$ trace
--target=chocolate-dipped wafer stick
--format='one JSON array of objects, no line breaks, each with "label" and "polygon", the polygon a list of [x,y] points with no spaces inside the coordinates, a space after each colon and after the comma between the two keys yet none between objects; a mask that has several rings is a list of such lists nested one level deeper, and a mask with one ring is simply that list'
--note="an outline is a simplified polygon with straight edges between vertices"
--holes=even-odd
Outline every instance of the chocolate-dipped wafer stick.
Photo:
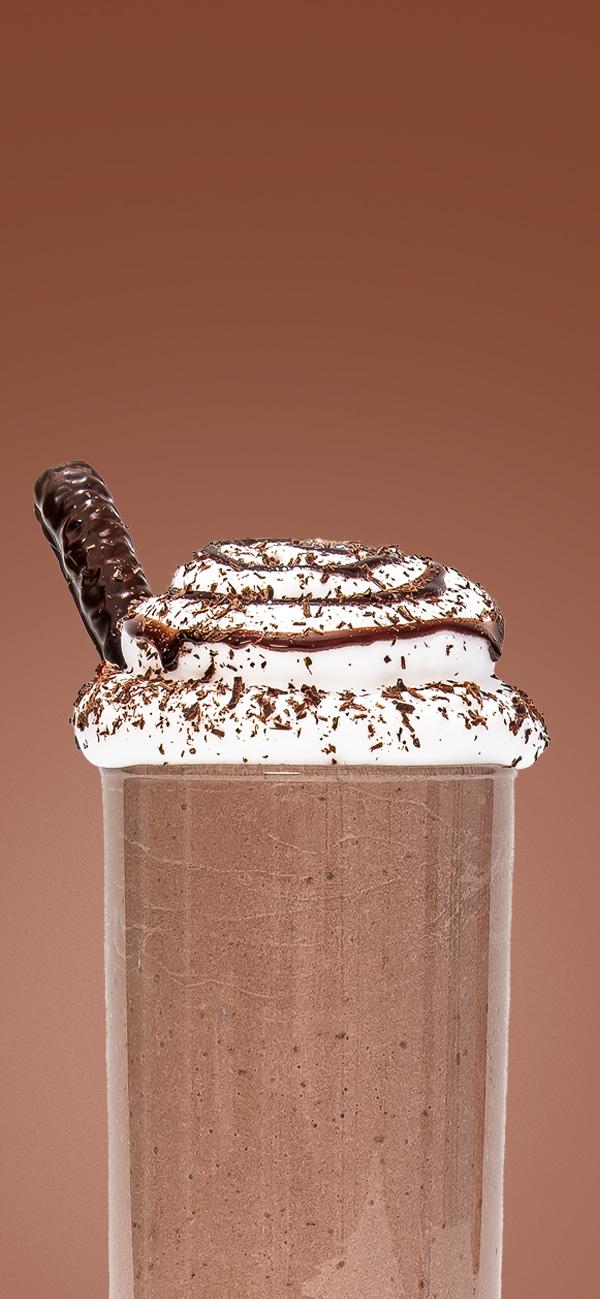
[{"label": "chocolate-dipped wafer stick", "polygon": [[151,593],[148,582],[135,553],[131,539],[104,481],[90,465],[84,462],[72,462],[49,468],[37,479],[34,490],[35,514],[57,557],[83,621],[102,657],[115,665],[124,666],[118,628],[119,622],[134,601],[143,599]]}]

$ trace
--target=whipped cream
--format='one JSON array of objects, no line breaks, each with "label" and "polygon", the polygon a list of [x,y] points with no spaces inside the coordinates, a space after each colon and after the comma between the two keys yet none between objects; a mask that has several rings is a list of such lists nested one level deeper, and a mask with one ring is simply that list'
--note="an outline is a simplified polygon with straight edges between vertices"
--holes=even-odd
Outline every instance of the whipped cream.
[{"label": "whipped cream", "polygon": [[105,767],[195,763],[443,765],[482,764],[531,766],[549,742],[543,720],[526,694],[500,682],[493,671],[503,643],[503,618],[488,593],[455,570],[391,546],[374,549],[351,542],[246,540],[210,544],[177,570],[167,593],[138,600],[121,624],[122,671],[103,663],[94,681],[79,693],[73,719],[78,746],[94,764]]}]

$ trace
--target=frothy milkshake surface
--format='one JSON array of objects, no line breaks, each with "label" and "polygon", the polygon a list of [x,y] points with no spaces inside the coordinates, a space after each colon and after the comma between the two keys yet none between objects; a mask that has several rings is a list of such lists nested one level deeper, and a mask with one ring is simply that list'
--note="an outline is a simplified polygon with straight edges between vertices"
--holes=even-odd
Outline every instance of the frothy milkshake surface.
[{"label": "frothy milkshake surface", "polygon": [[417,555],[405,555],[396,546],[372,548],[351,542],[272,540],[243,540],[208,544],[177,570],[167,593],[134,601],[120,625],[122,667],[102,662],[94,680],[77,697],[73,719],[78,746],[89,760],[102,767],[210,763],[439,765],[481,764],[526,767],[538,758],[548,743],[544,720],[526,694],[498,680],[493,670],[503,643],[503,617],[488,593],[454,569]]}]

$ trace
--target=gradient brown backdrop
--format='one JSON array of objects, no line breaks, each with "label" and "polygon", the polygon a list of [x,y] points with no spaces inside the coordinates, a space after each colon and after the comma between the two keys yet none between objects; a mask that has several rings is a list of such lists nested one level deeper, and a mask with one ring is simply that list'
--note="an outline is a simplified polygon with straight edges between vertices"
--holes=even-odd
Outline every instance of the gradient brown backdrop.
[{"label": "gradient brown backdrop", "polygon": [[75,752],[67,721],[74,692],[96,663],[52,558],[31,520],[31,481],[48,462],[87,457],[107,476],[131,526],[147,571],[160,589],[176,564],[209,537],[250,534],[351,535],[434,554],[484,582],[506,611],[508,631],[502,675],[531,691],[546,712],[554,744],[538,768],[519,778],[506,1212],[505,1299],[587,1299],[597,1285],[598,974],[597,733],[591,716],[598,646],[595,509],[598,484],[599,114],[595,5],[334,3],[15,5],[3,32],[1,397],[5,443],[1,491],[6,523],[3,612],[6,857],[2,878],[2,1296],[11,1299],[107,1299],[100,798],[98,776]]}]

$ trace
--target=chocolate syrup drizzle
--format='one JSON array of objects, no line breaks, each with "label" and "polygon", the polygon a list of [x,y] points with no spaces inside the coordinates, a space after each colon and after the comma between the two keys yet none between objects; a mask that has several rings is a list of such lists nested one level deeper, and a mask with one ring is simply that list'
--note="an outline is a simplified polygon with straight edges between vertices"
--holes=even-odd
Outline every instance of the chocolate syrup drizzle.
[{"label": "chocolate syrup drizzle", "polygon": [[[308,562],[296,562],[286,565],[287,569],[311,571],[330,576],[373,578],[373,571],[376,567],[403,559],[403,553],[396,546],[366,547],[357,542],[328,542],[320,539],[301,541],[283,538],[269,538],[266,544],[293,547],[305,555]],[[247,563],[225,552],[225,547],[251,547],[257,545],[257,538],[244,538],[235,540],[212,541],[196,553],[197,557],[211,559],[224,567],[229,567],[239,572],[247,571]],[[442,565],[428,559],[426,569],[417,579],[397,589],[396,594],[413,590],[423,594],[439,594],[444,588],[444,570]],[[267,563],[252,563],[252,572],[267,573],[281,569],[281,563],[274,557]],[[311,562],[312,556],[346,556],[350,553],[355,555],[348,563],[321,563]]]},{"label": "chocolate syrup drizzle", "polygon": [[[418,577],[393,589],[380,584],[372,571],[379,565],[399,561],[404,558],[397,548],[382,548],[368,552],[367,557],[351,564],[333,564],[295,563],[287,566],[285,571],[303,571],[329,577],[356,577],[368,580],[380,589],[374,592],[336,597],[320,597],[309,601],[318,605],[349,604],[361,605],[391,603],[403,598],[437,597],[445,590],[444,566],[431,560],[425,560],[426,567]],[[202,558],[210,558],[224,567],[228,566],[239,572],[246,572],[247,565],[223,553],[222,547],[231,544],[246,545],[257,544],[250,539],[239,542],[211,542],[197,555]],[[281,604],[302,602],[300,597],[290,598],[274,597],[272,588],[268,587],[261,591],[246,587],[242,593],[245,602]],[[291,544],[303,549],[308,556],[319,551],[323,554],[347,553],[343,545],[323,542],[291,543],[281,539],[270,544]],[[223,600],[222,593],[187,588],[182,591],[172,587],[169,594],[191,599],[200,599],[208,603]],[[252,564],[251,572],[268,574],[281,569],[281,565],[274,561],[269,565]]]},{"label": "chocolate syrup drizzle", "polygon": [[[503,640],[503,621],[500,612],[494,609],[488,618],[476,619],[455,615],[424,622],[412,617],[403,604],[429,597],[434,604],[445,589],[445,571],[442,565],[426,559],[424,570],[418,577],[391,590],[383,586],[366,594],[331,596],[275,597],[270,586],[261,591],[248,587],[237,593],[170,588],[169,597],[198,602],[207,612],[218,607],[238,611],[250,604],[301,605],[308,611],[327,605],[360,605],[374,607],[395,604],[407,622],[356,628],[339,628],[321,632],[314,629],[293,633],[228,628],[224,625],[175,628],[163,620],[140,613],[124,621],[124,630],[133,639],[150,644],[157,650],[164,671],[173,671],[184,644],[220,642],[235,647],[254,645],[273,650],[304,652],[308,654],[334,648],[429,635],[441,630],[459,631],[485,637],[493,660],[499,657]],[[379,587],[374,571],[380,566],[400,561],[403,557],[398,547],[364,548],[355,543],[297,542],[281,539],[267,543],[297,546],[308,561],[283,565],[274,558],[269,562],[248,562],[226,553],[225,547],[236,546],[258,547],[261,543],[249,538],[233,542],[211,542],[196,555],[200,559],[207,558],[239,572],[268,573],[283,569],[311,571],[317,575],[362,577]],[[348,563],[334,562],[334,556],[347,556],[350,551],[355,553]],[[332,563],[315,563],[315,555],[332,557]]]},{"label": "chocolate syrup drizzle", "polygon": [[85,626],[102,657],[108,662],[124,667],[118,626],[132,604],[148,597],[151,592],[145,575],[135,553],[131,539],[104,481],[90,465],[84,462],[72,462],[49,468],[37,479],[34,490],[35,514],[57,558]]},{"label": "chocolate syrup drizzle", "polygon": [[176,629],[159,620],[138,615],[124,620],[123,628],[131,638],[151,644],[158,652],[164,671],[171,671],[176,667],[182,648],[189,643],[203,644],[219,642],[234,647],[253,645],[271,650],[311,653],[336,648],[343,648],[357,644],[370,644],[383,639],[393,644],[396,639],[426,636],[441,630],[464,632],[484,637],[488,642],[491,657],[494,661],[500,656],[502,641],[502,622],[490,619],[482,620],[451,617],[424,623],[337,629],[322,633],[311,631],[295,634],[214,628],[194,628]]}]

